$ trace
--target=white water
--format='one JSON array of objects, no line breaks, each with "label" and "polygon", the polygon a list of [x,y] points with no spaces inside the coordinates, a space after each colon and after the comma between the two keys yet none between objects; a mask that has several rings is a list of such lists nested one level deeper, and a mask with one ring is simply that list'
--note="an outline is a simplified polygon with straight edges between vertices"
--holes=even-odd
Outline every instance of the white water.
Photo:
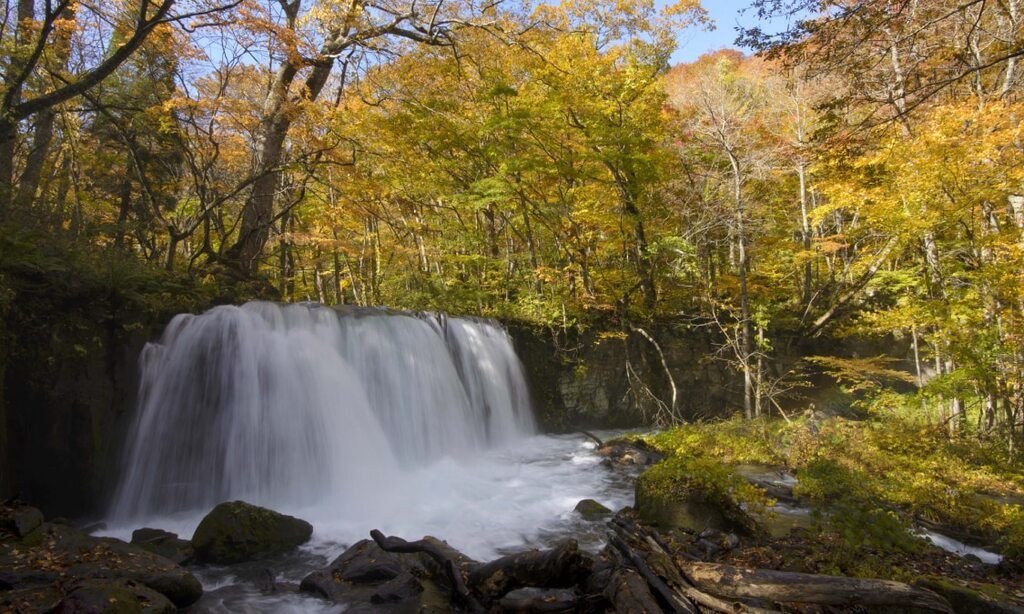
[{"label": "white water", "polygon": [[425,316],[371,314],[355,316],[313,305],[282,305],[256,302],[239,307],[221,306],[200,315],[180,315],[170,323],[160,342],[146,346],[141,360],[143,377],[137,418],[130,432],[122,477],[113,502],[111,517],[119,523],[171,514],[205,511],[223,500],[240,499],[271,507],[292,508],[329,506],[336,517],[345,518],[398,502],[387,500],[412,474],[433,463],[473,462],[482,450],[497,448],[533,434],[534,426],[522,368],[503,329],[492,322]]},{"label": "white water", "polygon": [[141,525],[164,528],[189,538],[201,517],[220,501],[241,499],[303,518],[314,524],[314,539],[305,551],[331,557],[375,528],[409,538],[436,534],[479,560],[588,529],[571,510],[581,498],[594,498],[616,510],[632,502],[629,481],[598,466],[589,444],[578,437],[536,436],[522,367],[503,328],[490,321],[367,312],[346,315],[321,306],[250,303],[240,307],[218,307],[203,314],[176,316],[158,343],[148,345],[142,357],[143,379],[137,416],[128,440],[124,470],[108,519],[109,533],[124,538]]},{"label": "white water", "polygon": [[[596,550],[606,538],[604,522],[586,522],[572,510],[580,499],[592,497],[615,511],[633,503],[633,481],[629,474],[599,466],[600,458],[593,454],[593,443],[578,435],[552,436],[537,435],[518,440],[515,446],[485,450],[471,461],[446,459],[409,472],[396,483],[381,485],[391,496],[372,495],[363,509],[341,516],[328,505],[280,510],[309,520],[314,526],[314,538],[297,552],[275,560],[261,560],[251,565],[191,568],[204,585],[205,595],[191,610],[197,613],[276,612],[339,612],[339,607],[304,594],[283,592],[263,596],[252,582],[269,567],[279,582],[299,582],[307,573],[324,566],[355,541],[367,538],[371,528],[412,539],[425,535],[437,535],[477,560],[486,560],[527,547],[546,547],[567,536],[575,537],[585,549]],[[201,515],[192,513],[169,518],[150,517],[144,522],[190,537]],[[139,525],[112,526],[108,534],[125,539]],[[597,433],[603,438],[613,433]]]},{"label": "white water", "polygon": [[968,545],[952,538],[926,529],[920,529],[915,534],[931,543],[939,548],[962,557],[968,555],[972,555],[976,557],[984,563],[991,565],[997,565],[1002,561],[1003,557],[996,553],[981,548]]}]

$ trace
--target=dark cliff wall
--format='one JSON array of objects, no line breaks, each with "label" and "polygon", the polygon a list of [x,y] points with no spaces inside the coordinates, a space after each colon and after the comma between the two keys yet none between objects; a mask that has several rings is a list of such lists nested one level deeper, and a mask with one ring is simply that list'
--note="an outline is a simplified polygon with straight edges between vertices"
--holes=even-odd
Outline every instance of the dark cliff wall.
[{"label": "dark cliff wall", "polygon": [[[558,432],[584,429],[637,427],[663,423],[672,398],[672,382],[675,386],[675,418],[688,421],[727,417],[743,410],[743,383],[741,374],[725,360],[721,339],[707,328],[695,328],[681,322],[658,322],[642,329],[566,331],[515,323],[506,324],[527,373],[540,426],[544,430]],[[774,399],[785,412],[802,411],[811,405],[830,414],[855,415],[854,397],[843,391],[832,378],[810,364],[801,362],[804,357],[819,355],[850,357],[889,356],[899,359],[893,366],[910,373],[914,367],[908,341],[890,337],[866,338],[794,338],[777,340],[771,361],[764,364],[768,378],[775,379],[788,373],[786,389]],[[774,402],[768,411],[778,415]]]},{"label": "dark cliff wall", "polygon": [[658,417],[671,409],[673,383],[675,387],[675,411],[680,418],[690,420],[724,415],[742,404],[742,382],[726,363],[715,358],[715,341],[708,332],[668,322],[625,331],[561,331],[512,323],[507,326],[526,370],[534,398],[538,421],[543,429],[553,431],[598,428],[623,428],[655,423]]},{"label": "dark cliff wall", "polygon": [[76,303],[44,306],[36,296],[31,302],[15,303],[6,318],[6,366],[2,386],[5,423],[1,425],[7,445],[0,460],[7,468],[7,494],[15,494],[44,509],[49,516],[81,516],[99,512],[111,475],[116,471],[118,446],[131,415],[138,383],[138,356],[144,344],[162,328],[164,315],[145,314],[120,303],[116,296],[83,294]]}]

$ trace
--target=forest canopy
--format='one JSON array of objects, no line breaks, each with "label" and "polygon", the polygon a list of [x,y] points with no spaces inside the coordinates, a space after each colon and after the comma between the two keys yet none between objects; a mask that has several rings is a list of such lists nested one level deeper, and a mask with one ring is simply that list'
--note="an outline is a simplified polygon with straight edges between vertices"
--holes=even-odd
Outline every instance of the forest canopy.
[{"label": "forest canopy", "polygon": [[[648,0],[572,0],[548,4],[465,1],[259,0],[5,0],[0,27],[0,251],[7,272],[33,248],[78,250],[200,283],[246,284],[249,293],[289,300],[443,310],[563,325],[682,316],[719,332],[730,360],[745,374],[747,415],[764,412],[774,383],[762,369],[777,339],[823,334],[897,334],[912,341],[922,417],[956,426],[972,415],[980,428],[1013,434],[1024,429],[1024,131],[1022,9],[1019,0],[988,2],[939,0],[755,2],[751,11],[801,16],[793,28],[774,37],[752,29],[740,37],[759,52],[717,51],[686,65],[669,65],[680,30],[712,26],[695,0],[664,6]],[[824,366],[864,387],[883,366],[833,362]],[[0,276],[0,301],[10,300],[11,276]]]}]

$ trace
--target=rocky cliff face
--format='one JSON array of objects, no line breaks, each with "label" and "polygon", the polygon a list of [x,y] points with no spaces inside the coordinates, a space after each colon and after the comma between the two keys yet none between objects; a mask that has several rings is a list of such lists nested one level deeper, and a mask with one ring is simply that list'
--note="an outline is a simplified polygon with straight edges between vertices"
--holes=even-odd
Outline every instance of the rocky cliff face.
[{"label": "rocky cliff face", "polygon": [[115,467],[120,440],[132,414],[138,385],[138,356],[144,344],[159,331],[157,322],[144,322],[138,313],[119,313],[114,309],[100,315],[98,303],[88,308],[93,318],[70,313],[66,317],[13,310],[7,321],[8,343],[6,368],[2,388],[6,419],[2,426],[8,443],[0,463],[8,466],[7,492],[33,502],[52,516],[79,516],[96,512]]},{"label": "rocky cliff face", "polygon": [[[527,374],[534,399],[538,422],[543,430],[558,432],[585,429],[655,426],[674,420],[688,421],[728,416],[743,410],[743,376],[722,357],[721,341],[707,328],[694,328],[679,322],[665,321],[625,331],[567,331],[514,323],[507,325]],[[787,379],[799,384],[775,399],[770,410],[775,415],[775,401],[787,412],[803,410],[811,406],[830,414],[851,414],[853,397],[841,390],[833,379],[811,364],[800,364],[803,357],[819,355],[850,357],[889,356],[899,359],[893,366],[911,374],[913,365],[908,341],[891,338],[795,338],[778,340],[770,362],[765,362],[766,378],[775,379],[787,372]],[[801,370],[790,372],[798,363]]]},{"label": "rocky cliff face", "polygon": [[591,331],[582,332],[554,330],[515,324],[509,325],[509,331],[526,370],[533,392],[538,421],[543,429],[553,431],[599,428],[624,428],[653,424],[670,418],[670,414],[688,420],[718,416],[742,403],[741,379],[727,365],[714,357],[714,340],[706,332],[665,323],[625,332]]}]

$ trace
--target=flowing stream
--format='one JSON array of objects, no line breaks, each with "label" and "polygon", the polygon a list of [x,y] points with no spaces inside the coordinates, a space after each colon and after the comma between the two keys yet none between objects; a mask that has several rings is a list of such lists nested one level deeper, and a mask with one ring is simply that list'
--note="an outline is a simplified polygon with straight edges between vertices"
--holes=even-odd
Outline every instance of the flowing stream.
[{"label": "flowing stream", "polygon": [[[164,528],[189,538],[202,516],[220,501],[240,499],[304,518],[314,525],[314,539],[297,554],[269,564],[279,580],[295,581],[374,529],[413,539],[432,533],[481,561],[526,546],[542,546],[572,533],[590,548],[600,544],[602,534],[571,511],[580,498],[594,498],[615,510],[633,502],[629,476],[596,467],[592,444],[576,436],[537,436],[522,368],[505,331],[493,321],[360,310],[346,312],[313,305],[285,305],[257,302],[238,307],[220,306],[200,315],[179,315],[168,326],[160,341],[147,346],[141,359],[143,376],[137,415],[128,440],[121,477],[108,518],[109,533],[126,539],[139,526]],[[198,572],[209,592],[199,610],[318,609],[324,603],[299,596],[260,597],[244,579],[246,567]]]}]

